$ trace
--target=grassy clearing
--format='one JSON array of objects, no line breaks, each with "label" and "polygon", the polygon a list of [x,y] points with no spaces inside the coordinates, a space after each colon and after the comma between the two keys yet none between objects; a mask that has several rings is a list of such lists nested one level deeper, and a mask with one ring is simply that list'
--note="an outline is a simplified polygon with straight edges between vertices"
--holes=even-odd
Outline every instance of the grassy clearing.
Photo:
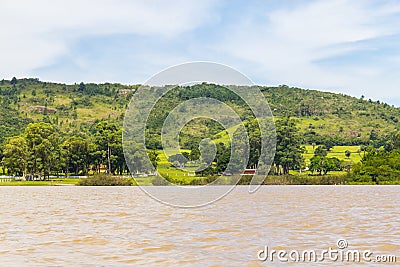
[{"label": "grassy clearing", "polygon": [[[346,161],[354,163],[357,163],[361,161],[363,155],[360,153],[358,153],[360,146],[336,146],[332,148],[330,152],[328,152],[328,157],[335,157],[339,159],[340,160]],[[314,155],[314,151],[312,146],[308,145],[305,146],[306,150],[306,151],[303,155],[304,159],[305,157],[306,164],[310,164],[310,160]],[[351,152],[351,156],[348,158],[344,155],[347,150]]]},{"label": "grassy clearing", "polygon": [[224,143],[226,146],[229,145],[230,141],[230,137],[228,133],[228,131],[233,133],[234,132],[239,128],[240,124],[234,126],[229,128],[226,130],[220,132],[216,135],[215,136],[216,138],[212,140],[216,143]]},{"label": "grassy clearing", "polygon": [[115,118],[121,115],[124,112],[121,110],[113,110],[112,111],[111,106],[99,103],[95,103],[92,107],[79,107],[77,108],[78,120],[81,122],[89,121],[95,119],[99,119],[99,117],[102,119]]},{"label": "grassy clearing", "polygon": [[[162,152],[164,151],[158,151],[160,152],[159,156],[160,160],[158,163],[157,171],[161,176],[169,178],[173,180],[182,182],[184,184],[189,184],[192,180],[204,178],[199,176],[194,176],[194,172],[198,167],[198,166],[194,164],[192,165],[188,164],[185,166],[185,170],[183,170],[176,168],[168,161],[167,156]],[[190,152],[187,150],[181,150],[181,152]],[[168,155],[168,150],[167,153]]]},{"label": "grassy clearing", "polygon": [[[194,174],[189,172],[193,172],[196,168],[195,166],[191,166],[184,169],[186,169],[190,171],[183,170],[176,168],[168,161],[168,157],[172,155],[172,151],[166,151],[160,150],[159,153],[159,159],[157,170],[160,175],[164,177],[167,177],[174,180],[178,180],[185,184],[189,184],[191,180],[198,178],[200,177],[190,176]],[[181,152],[191,152],[188,150],[181,150]]]},{"label": "grassy clearing", "polygon": [[371,119],[358,117],[356,118],[342,118],[332,115],[326,115],[323,117],[306,117],[296,118],[298,122],[297,126],[301,132],[305,132],[311,129],[313,129],[318,133],[322,135],[329,135],[334,133],[335,135],[344,137],[348,137],[351,131],[356,131],[362,135],[360,136],[368,136],[373,129],[390,129],[390,131],[395,129],[394,125],[390,125],[384,120],[380,118],[374,118],[373,123],[371,123]]},{"label": "grassy clearing", "polygon": [[72,100],[72,99],[64,95],[59,95],[54,97],[54,103],[55,107],[57,105],[65,105],[67,106],[71,104]]}]

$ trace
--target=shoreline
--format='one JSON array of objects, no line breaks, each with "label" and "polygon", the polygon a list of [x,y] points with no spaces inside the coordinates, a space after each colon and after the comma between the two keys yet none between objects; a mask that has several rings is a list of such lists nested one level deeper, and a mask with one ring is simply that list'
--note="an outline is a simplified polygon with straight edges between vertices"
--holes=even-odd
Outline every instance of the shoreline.
[{"label": "shoreline", "polygon": [[[260,186],[400,186],[400,182],[395,182],[391,183],[382,183],[378,184],[374,183],[357,183],[335,184],[302,184],[298,183],[288,184],[283,183],[279,184],[277,183],[263,184]],[[0,187],[16,186],[27,187],[38,187],[42,186],[49,187],[89,187],[87,186],[82,186],[75,184],[57,184],[49,182],[50,183],[40,183],[34,184],[30,183],[10,182],[0,182]],[[134,184],[129,186],[152,187],[168,187],[173,185],[162,185],[138,184]],[[90,185],[93,187],[121,187],[118,185]],[[175,186],[190,187],[194,187],[205,186],[203,185],[177,185]],[[234,186],[228,184],[216,184],[211,186]],[[248,184],[236,184],[235,186],[248,186]],[[122,186],[125,187],[127,186]]]},{"label": "shoreline", "polygon": [[[249,185],[252,180],[252,176],[243,176],[238,180],[238,176],[200,177],[194,177],[191,179],[172,179],[168,182],[164,179],[158,176],[150,176],[145,178],[141,177],[107,176],[98,177],[94,176],[90,176],[86,178],[56,178],[48,180],[36,181],[28,181],[16,179],[8,179],[0,180],[0,186],[170,186],[170,183],[179,186],[202,186],[209,185],[216,186]],[[320,176],[316,175],[292,175],[282,176],[269,175],[263,180],[263,185],[400,185],[400,178],[391,180],[383,179],[366,179],[366,177],[361,177],[349,175],[337,175],[333,174]]]}]

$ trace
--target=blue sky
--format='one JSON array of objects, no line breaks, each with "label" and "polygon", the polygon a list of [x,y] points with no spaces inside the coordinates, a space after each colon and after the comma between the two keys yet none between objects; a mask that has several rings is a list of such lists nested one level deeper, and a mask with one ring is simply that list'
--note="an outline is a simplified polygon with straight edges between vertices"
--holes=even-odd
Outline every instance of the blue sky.
[{"label": "blue sky", "polygon": [[35,1],[3,0],[0,4],[1,11],[0,26],[3,36],[0,42],[0,78],[23,77],[37,77],[42,80],[71,83],[76,82],[116,82],[128,84],[143,83],[154,74],[172,65],[192,61],[211,61],[229,65],[250,77],[256,84],[267,85],[281,84],[343,93],[359,97],[364,94],[367,99],[382,100],[400,107],[400,1],[341,0],[335,1],[223,1],[204,0],[198,1],[171,0],[143,1],[104,0],[94,1],[57,1],[39,0]]}]

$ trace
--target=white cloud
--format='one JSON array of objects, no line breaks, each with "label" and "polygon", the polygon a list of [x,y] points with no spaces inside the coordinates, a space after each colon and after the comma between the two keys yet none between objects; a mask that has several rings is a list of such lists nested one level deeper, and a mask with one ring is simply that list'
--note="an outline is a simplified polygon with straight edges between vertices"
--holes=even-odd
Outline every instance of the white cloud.
[{"label": "white cloud", "polygon": [[212,19],[213,15],[211,8],[216,4],[212,1],[194,1],[176,0],[172,1],[152,0],[148,1],[110,0],[87,1],[71,0],[60,1],[56,0],[38,0],[34,1],[4,0],[0,2],[0,9],[3,13],[0,17],[0,30],[3,37],[0,43],[0,77],[21,76],[27,76],[31,74],[33,69],[51,64],[56,58],[69,52],[69,45],[74,41],[83,36],[91,36],[113,34],[134,34],[146,36],[155,35],[161,38],[173,38],[191,30]]},{"label": "white cloud", "polygon": [[261,78],[271,84],[278,84],[285,83],[298,86],[326,89],[337,89],[355,95],[367,90],[369,95],[380,98],[373,87],[380,83],[389,83],[387,88],[393,96],[399,95],[396,85],[389,86],[390,82],[399,85],[400,77],[396,80],[384,81],[382,75],[388,67],[383,64],[374,67],[374,64],[362,65],[355,62],[348,66],[331,69],[318,63],[318,61],[361,50],[374,49],[365,44],[366,41],[394,34],[400,34],[399,26],[386,18],[400,12],[400,5],[396,4],[373,6],[367,1],[352,1],[340,0],[338,1],[316,1],[290,8],[281,8],[265,14],[261,20],[258,16],[254,21],[251,14],[244,15],[242,19],[238,18],[238,23],[227,30],[226,34],[215,47],[219,51],[228,51],[231,55],[258,66],[251,70],[253,77]]},{"label": "white cloud", "polygon": [[[0,43],[0,78],[39,76],[40,79],[64,82],[79,81],[89,81],[142,82],[152,74],[168,66],[191,60],[213,60],[234,66],[256,81],[271,84],[285,83],[296,86],[334,90],[358,96],[362,94],[375,99],[400,99],[399,55],[389,53],[382,43],[369,41],[392,35],[399,37],[393,40],[392,49],[400,39],[400,4],[396,1],[372,1],[364,0],[306,1],[302,4],[285,6],[284,0],[279,6],[270,7],[267,3],[234,3],[211,0],[188,1],[184,0],[154,0],[144,1],[114,0],[84,1],[38,0],[34,1],[2,0],[0,4],[0,29],[2,36]],[[115,47],[107,49],[94,43],[98,40],[109,40],[117,35],[135,35],[128,45],[119,47],[124,38],[119,39]],[[379,57],[357,58],[345,57],[360,52],[378,52]],[[327,63],[326,59],[337,59],[340,55],[341,61]],[[84,44],[83,50],[79,46],[82,39]],[[138,41],[138,47],[131,44]],[[266,8],[263,14],[262,5]]]}]

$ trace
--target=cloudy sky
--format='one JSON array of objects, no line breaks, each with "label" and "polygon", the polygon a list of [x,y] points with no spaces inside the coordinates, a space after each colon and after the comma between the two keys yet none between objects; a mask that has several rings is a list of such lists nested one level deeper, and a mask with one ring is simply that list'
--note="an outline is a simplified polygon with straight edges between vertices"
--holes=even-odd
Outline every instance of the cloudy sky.
[{"label": "cloudy sky", "polygon": [[23,77],[36,77],[46,81],[67,82],[116,82],[130,84],[142,83],[159,71],[173,65],[190,61],[211,61],[229,65],[245,74],[257,84],[266,85],[284,84],[306,88],[331,91],[380,100],[400,106],[400,1],[373,0],[323,0],[319,1],[297,0],[288,1],[270,0],[260,1],[210,0],[151,0],[147,1],[109,0],[86,1],[38,0],[32,1],[0,0],[0,21],[1,36],[0,43],[0,78]]}]

